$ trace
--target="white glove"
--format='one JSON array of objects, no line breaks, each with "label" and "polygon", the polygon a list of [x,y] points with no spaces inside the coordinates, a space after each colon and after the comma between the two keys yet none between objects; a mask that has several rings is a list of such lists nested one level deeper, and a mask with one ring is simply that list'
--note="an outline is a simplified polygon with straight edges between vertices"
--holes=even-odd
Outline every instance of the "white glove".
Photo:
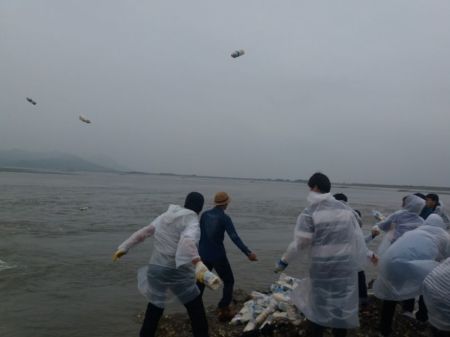
[{"label": "white glove", "polygon": [[202,263],[204,262],[199,261],[196,265],[195,270],[196,280],[204,284],[209,288],[216,290],[223,284],[222,280],[216,275],[214,273],[210,272],[208,268]]},{"label": "white glove", "polygon": [[377,221],[383,221],[385,218],[385,216],[380,212],[376,210],[374,210],[373,209],[372,214]]},{"label": "white glove", "polygon": [[374,238],[380,234],[381,233],[380,228],[376,225],[374,225],[371,230],[372,239],[373,238]]},{"label": "white glove", "polygon": [[206,267],[206,265],[201,261],[200,261],[196,264],[195,268],[195,272],[196,278],[199,282],[203,282],[204,274],[210,270]]}]

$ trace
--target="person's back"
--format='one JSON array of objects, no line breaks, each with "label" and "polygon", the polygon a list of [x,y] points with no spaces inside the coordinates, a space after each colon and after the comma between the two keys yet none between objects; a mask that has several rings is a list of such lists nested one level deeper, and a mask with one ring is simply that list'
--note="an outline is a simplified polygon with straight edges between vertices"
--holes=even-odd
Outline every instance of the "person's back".
[{"label": "person's back", "polygon": [[[331,198],[327,198],[317,204],[311,206],[307,212],[311,214],[314,230],[312,237],[311,252],[312,262],[316,259],[320,261],[327,260],[334,264],[339,265],[344,261],[351,257],[351,246],[355,236],[353,232],[353,222],[355,218],[353,211],[347,206]],[[330,270],[324,270],[330,274]]]},{"label": "person's back", "polygon": [[[442,227],[445,225],[439,216],[433,214],[428,217],[424,225],[416,229],[406,233],[389,247],[380,260],[379,274],[374,286],[375,295],[379,298],[386,300],[397,301],[405,300],[416,297],[420,294],[420,288],[423,281],[430,271],[438,265],[438,261],[447,258],[450,254],[450,237]],[[440,222],[434,226],[433,222]]]},{"label": "person's back", "polygon": [[[364,269],[358,272],[358,283],[359,301],[361,306],[366,306],[368,302],[368,297],[366,277]],[[342,193],[337,193],[332,196],[337,200],[343,202],[343,204],[348,206],[348,199],[346,195]],[[363,225],[361,212],[359,210],[353,209],[354,214],[358,222],[360,228],[362,228],[362,224]],[[367,252],[366,254],[368,258],[370,258],[373,263],[377,263],[378,258],[372,251],[367,248]],[[370,234],[364,238],[366,244],[372,240],[373,236]]]},{"label": "person's back", "polygon": [[175,268],[182,264],[180,261],[179,241],[182,233],[185,234],[189,234],[195,242],[198,242],[198,217],[196,213],[192,211],[177,205],[170,205],[167,211],[154,220],[153,223],[155,227],[153,251],[150,261],[151,264],[158,265],[166,267]]},{"label": "person's back", "polygon": [[138,290],[147,298],[148,303],[140,333],[140,337],[152,337],[156,335],[158,323],[163,314],[165,305],[173,293],[186,308],[188,312],[194,337],[208,337],[208,324],[200,292],[196,284],[196,278],[197,268],[201,270],[202,264],[198,255],[197,245],[200,234],[198,219],[198,215],[202,210],[204,202],[203,196],[197,192],[191,192],[186,196],[184,207],[176,205],[170,205],[167,211],[160,215],[148,225],[135,232],[119,246],[113,257],[114,262],[126,254],[130,249],[150,237],[154,238],[153,252],[148,265],[140,269],[138,273]]},{"label": "person's back", "polygon": [[[226,255],[226,251],[223,243],[225,231],[235,245],[245,254],[250,261],[257,261],[256,254],[251,252],[245,245],[239,237],[231,219],[225,212],[230,202],[230,198],[226,192],[217,192],[214,198],[215,207],[212,209],[203,213],[200,220],[200,231],[199,254],[204,263],[209,270],[216,270],[224,285],[222,298],[218,304],[218,312],[219,320],[229,321],[234,315],[230,305],[232,301],[232,296],[234,284],[234,276],[229,262]],[[198,283],[199,288],[203,293],[204,286]]]},{"label": "person's back", "polygon": [[[416,229],[409,231],[402,236],[389,247],[380,259],[380,266],[378,275],[373,287],[375,296],[383,300],[382,308],[380,318],[380,331],[382,336],[390,336],[392,332],[392,323],[398,301],[403,301],[403,308],[405,311],[412,312],[414,305],[414,298],[420,294],[422,282],[429,273],[438,265],[438,261],[445,258],[450,255],[450,236],[444,230],[445,225],[441,217],[432,213],[427,219],[423,225]],[[415,314],[415,318],[425,322],[428,317],[424,303],[422,298],[419,298],[419,311]]]},{"label": "person's back", "polygon": [[226,222],[230,221],[230,219],[220,207],[214,207],[214,208],[203,213],[200,222],[200,228],[201,232],[199,246],[199,252],[203,259],[209,261],[226,257],[226,253],[223,241],[224,239]]},{"label": "person's back", "polygon": [[407,210],[401,210],[393,214],[392,223],[395,225],[393,241],[397,239],[402,235],[408,231],[416,228],[422,225],[423,221],[418,214],[411,212]]},{"label": "person's back", "polygon": [[[359,308],[354,305],[358,300],[357,284],[352,279],[366,259],[362,237],[357,237],[360,232],[359,225],[352,209],[330,196],[310,206],[307,212],[311,217],[313,232],[311,240],[311,256],[310,275],[312,287],[310,308],[304,308],[310,311],[315,323],[325,326],[338,328],[357,327],[358,323],[356,312]],[[331,313],[338,313],[336,318]]]},{"label": "person's back", "polygon": [[[424,300],[428,309],[429,315],[429,322],[437,330],[450,332],[450,258],[448,258],[434,269],[424,280],[422,289]],[[437,332],[435,336],[441,336]]]},{"label": "person's back", "polygon": [[345,336],[347,328],[354,328],[359,325],[358,312],[358,292],[357,273],[362,267],[366,260],[366,247],[362,233],[353,210],[343,203],[334,199],[330,193],[331,184],[328,178],[321,173],[316,173],[309,179],[308,184],[311,191],[307,199],[309,206],[299,215],[294,232],[294,239],[289,246],[278,263],[275,272],[279,272],[283,270],[298,257],[302,250],[310,248],[310,262],[309,277],[302,280],[292,294],[292,301],[311,323],[314,336],[322,336],[325,328],[332,328],[334,336]]},{"label": "person's back", "polygon": [[450,219],[444,207],[441,202],[441,204],[437,206],[434,212],[436,214],[440,216],[443,220],[446,225],[446,228],[447,230],[450,229]]},{"label": "person's back", "polygon": [[380,244],[379,253],[383,253],[388,246],[399,238],[405,233],[418,227],[423,224],[423,220],[419,215],[425,205],[425,201],[416,195],[409,195],[403,198],[403,202],[402,209],[393,213],[381,222],[379,222],[373,227],[372,232],[374,236],[378,235],[381,231],[388,232],[389,236],[386,236],[382,243]]}]

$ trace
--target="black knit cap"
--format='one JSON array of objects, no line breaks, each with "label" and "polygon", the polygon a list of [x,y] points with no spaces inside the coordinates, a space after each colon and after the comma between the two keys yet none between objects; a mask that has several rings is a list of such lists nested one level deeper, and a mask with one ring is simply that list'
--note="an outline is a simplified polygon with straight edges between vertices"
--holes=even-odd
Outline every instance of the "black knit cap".
[{"label": "black knit cap", "polygon": [[203,207],[204,203],[204,199],[203,195],[197,192],[190,192],[186,197],[185,201],[184,208],[189,209],[197,213],[198,214],[200,213]]},{"label": "black knit cap", "polygon": [[414,195],[417,195],[415,196],[422,198],[420,199],[426,200],[426,196],[424,194],[420,193],[414,193]]}]

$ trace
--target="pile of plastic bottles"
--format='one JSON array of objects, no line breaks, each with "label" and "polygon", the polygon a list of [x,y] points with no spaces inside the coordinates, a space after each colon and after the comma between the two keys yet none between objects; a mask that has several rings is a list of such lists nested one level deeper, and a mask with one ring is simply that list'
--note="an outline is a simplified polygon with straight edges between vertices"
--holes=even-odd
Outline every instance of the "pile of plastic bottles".
[{"label": "pile of plastic bottles", "polygon": [[270,286],[270,293],[266,294],[255,291],[251,292],[252,299],[244,303],[243,307],[229,323],[234,325],[241,324],[246,324],[244,332],[255,330],[256,328],[262,329],[267,325],[271,325],[281,321],[288,321],[295,325],[299,325],[304,320],[304,316],[299,312],[293,304],[290,296],[292,291],[297,285],[299,280],[282,273],[277,281]]}]

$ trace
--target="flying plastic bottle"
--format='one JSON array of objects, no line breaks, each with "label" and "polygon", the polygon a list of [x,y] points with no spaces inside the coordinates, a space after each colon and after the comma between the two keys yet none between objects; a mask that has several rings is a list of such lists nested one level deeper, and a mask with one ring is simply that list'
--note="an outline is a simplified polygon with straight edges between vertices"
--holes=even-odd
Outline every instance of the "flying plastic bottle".
[{"label": "flying plastic bottle", "polygon": [[79,116],[79,120],[87,124],[91,124],[91,121],[87,118],[81,115]]},{"label": "flying plastic bottle", "polygon": [[37,104],[32,98],[26,97],[26,99],[30,104],[35,105]]},{"label": "flying plastic bottle", "polygon": [[232,58],[236,58],[244,55],[245,53],[246,52],[242,49],[234,51],[231,55]]}]

